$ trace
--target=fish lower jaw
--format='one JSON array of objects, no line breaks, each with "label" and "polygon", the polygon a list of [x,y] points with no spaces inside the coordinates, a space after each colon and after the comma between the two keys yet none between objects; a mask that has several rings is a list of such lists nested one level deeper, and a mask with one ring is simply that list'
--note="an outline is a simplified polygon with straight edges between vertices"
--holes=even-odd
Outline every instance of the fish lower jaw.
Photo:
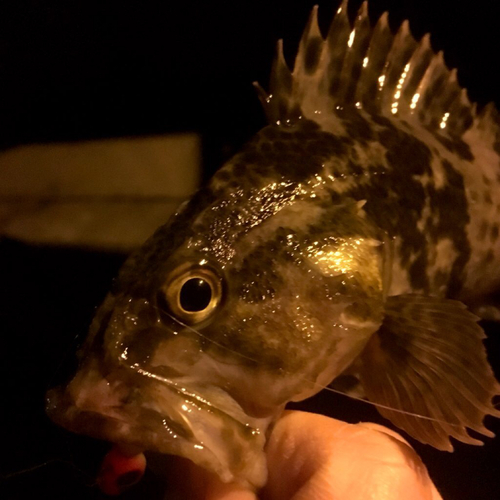
[{"label": "fish lower jaw", "polygon": [[223,482],[235,482],[257,489],[265,484],[267,477],[267,466],[264,452],[265,436],[257,430],[217,409],[193,408],[189,413],[184,411],[189,400],[182,400],[174,394],[170,395],[167,411],[161,411],[153,405],[137,407],[132,404],[109,405],[114,399],[109,396],[101,403],[88,397],[75,402],[67,390],[55,389],[47,394],[47,413],[54,422],[68,430],[142,451],[151,451],[184,457],[198,465],[217,474]]}]

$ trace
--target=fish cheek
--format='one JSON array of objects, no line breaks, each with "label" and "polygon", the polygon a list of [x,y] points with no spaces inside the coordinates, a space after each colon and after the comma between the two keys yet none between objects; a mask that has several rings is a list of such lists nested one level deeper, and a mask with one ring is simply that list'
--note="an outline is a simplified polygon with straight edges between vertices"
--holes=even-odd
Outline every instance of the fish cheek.
[{"label": "fish cheek", "polygon": [[123,297],[116,301],[115,307],[108,322],[100,351],[90,354],[99,359],[108,372],[113,370],[120,366],[128,368],[143,368],[150,367],[153,359],[160,346],[171,339],[175,339],[179,329],[173,321],[166,323],[158,312],[158,308],[147,299],[132,299]]},{"label": "fish cheek", "polygon": [[336,320],[346,306],[339,301],[325,302],[325,292],[322,301],[316,301],[318,294],[304,294],[292,292],[292,288],[287,288],[287,292],[279,293],[273,299],[263,300],[250,306],[243,303],[235,304],[225,321],[207,329],[206,334],[215,342],[207,345],[207,354],[222,362],[240,366],[239,375],[241,381],[233,380],[229,383],[235,387],[240,384],[245,385],[244,377],[249,377],[252,381],[251,391],[254,397],[276,405],[283,404],[292,399],[299,393],[311,390],[311,386],[322,372],[328,371],[328,364],[342,337],[351,333],[336,329]]}]

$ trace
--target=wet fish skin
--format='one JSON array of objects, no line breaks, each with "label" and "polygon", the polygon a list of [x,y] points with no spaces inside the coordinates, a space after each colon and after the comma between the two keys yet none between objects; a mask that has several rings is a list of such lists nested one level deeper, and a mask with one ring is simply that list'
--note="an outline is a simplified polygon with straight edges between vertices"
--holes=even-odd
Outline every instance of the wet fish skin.
[{"label": "wet fish skin", "polygon": [[[272,125],[219,173],[207,189],[199,193],[125,265],[111,293],[94,320],[84,351],[81,372],[69,385],[70,401],[51,393],[52,417],[66,427],[125,443],[187,456],[221,474],[226,480],[246,478],[252,485],[261,485],[265,476],[263,441],[267,428],[290,400],[304,399],[326,385],[355,359],[383,319],[382,269],[384,264],[384,248],[377,236],[379,231],[368,222],[360,205],[350,198],[332,204],[332,192],[314,171],[308,180],[287,179],[270,164],[258,182],[246,182],[235,189],[231,185],[238,176],[238,166],[249,157],[262,140],[282,148],[281,142],[292,141],[311,159],[308,142],[324,141],[326,148],[330,137],[320,132],[314,122],[283,130]],[[188,273],[207,268],[223,283],[222,303],[208,321],[189,326],[174,317],[165,299],[165,286],[173,272],[187,265]],[[68,408],[72,406],[127,422],[123,428],[111,430],[109,423],[93,423],[90,429],[84,422],[88,415],[76,418]],[[215,423],[201,439],[193,429],[192,407]],[[158,434],[161,420],[167,420],[168,433],[175,433],[174,444],[135,428],[137,423]],[[224,448],[223,458],[202,458],[195,446],[206,447],[210,435],[217,453]],[[111,384],[109,392],[95,394],[99,379]],[[187,441],[190,452],[177,446],[175,439]],[[102,400],[111,397],[110,410],[103,409]],[[255,478],[247,469],[260,463]],[[157,415],[136,407],[145,404]],[[115,397],[126,386],[122,399]],[[182,226],[184,234],[177,233],[176,226]],[[226,171],[231,181],[223,181]],[[228,431],[231,440],[222,437]]]},{"label": "wet fish skin", "polygon": [[[265,127],[127,261],[95,318],[83,350],[80,371],[66,389],[57,389],[48,394],[48,414],[62,426],[121,443],[184,456],[219,474],[224,481],[236,480],[257,489],[266,482],[265,435],[288,401],[304,400],[350,368],[355,368],[370,400],[406,413],[382,412],[417,439],[442,449],[452,449],[449,436],[477,445],[465,428],[491,435],[481,422],[486,414],[499,416],[490,399],[500,391],[487,362],[477,319],[457,299],[474,304],[500,285],[500,246],[498,242],[500,191],[498,132],[491,109],[477,116],[455,86],[441,59],[430,51],[425,38],[417,45],[404,23],[393,43],[384,15],[371,33],[365,5],[357,16],[354,39],[343,2],[324,43],[313,14],[301,42],[293,75],[279,52],[273,68],[270,94],[260,93],[271,124]],[[211,293],[205,305],[203,292],[193,298],[200,306],[189,312],[181,296],[189,279],[208,285]],[[393,96],[398,84],[402,100]],[[333,50],[332,40],[344,47]]]}]

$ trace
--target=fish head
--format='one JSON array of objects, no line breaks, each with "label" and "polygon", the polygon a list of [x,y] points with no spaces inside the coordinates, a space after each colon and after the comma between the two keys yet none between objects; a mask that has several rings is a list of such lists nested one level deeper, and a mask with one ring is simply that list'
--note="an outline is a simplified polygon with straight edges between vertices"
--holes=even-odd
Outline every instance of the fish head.
[{"label": "fish head", "polygon": [[[47,407],[50,418],[68,429],[129,446],[183,456],[218,474],[225,481],[237,481],[258,488],[266,482],[266,468],[264,448],[267,431],[289,401],[303,399],[321,390],[356,358],[381,323],[383,307],[383,251],[359,204],[352,199],[334,204],[326,191],[269,174],[253,184],[222,182],[220,176],[197,194],[125,264],[113,288],[96,315],[82,351],[79,370],[68,386],[49,391]],[[232,172],[234,162],[225,168]]]}]

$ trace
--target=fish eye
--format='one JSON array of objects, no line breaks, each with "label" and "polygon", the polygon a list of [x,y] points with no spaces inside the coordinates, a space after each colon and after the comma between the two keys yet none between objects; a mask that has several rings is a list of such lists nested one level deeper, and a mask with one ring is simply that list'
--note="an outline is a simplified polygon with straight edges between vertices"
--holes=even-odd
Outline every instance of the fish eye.
[{"label": "fish eye", "polygon": [[196,277],[194,278],[190,278],[184,283],[180,289],[179,298],[179,304],[182,309],[187,312],[200,312],[207,308],[210,303],[212,296],[212,289],[209,282],[200,277]]},{"label": "fish eye", "polygon": [[172,313],[182,321],[189,324],[195,324],[205,320],[212,314],[221,301],[222,291],[221,279],[215,271],[207,267],[199,267],[201,268],[179,269],[173,272],[162,289],[165,298],[168,306]]}]

